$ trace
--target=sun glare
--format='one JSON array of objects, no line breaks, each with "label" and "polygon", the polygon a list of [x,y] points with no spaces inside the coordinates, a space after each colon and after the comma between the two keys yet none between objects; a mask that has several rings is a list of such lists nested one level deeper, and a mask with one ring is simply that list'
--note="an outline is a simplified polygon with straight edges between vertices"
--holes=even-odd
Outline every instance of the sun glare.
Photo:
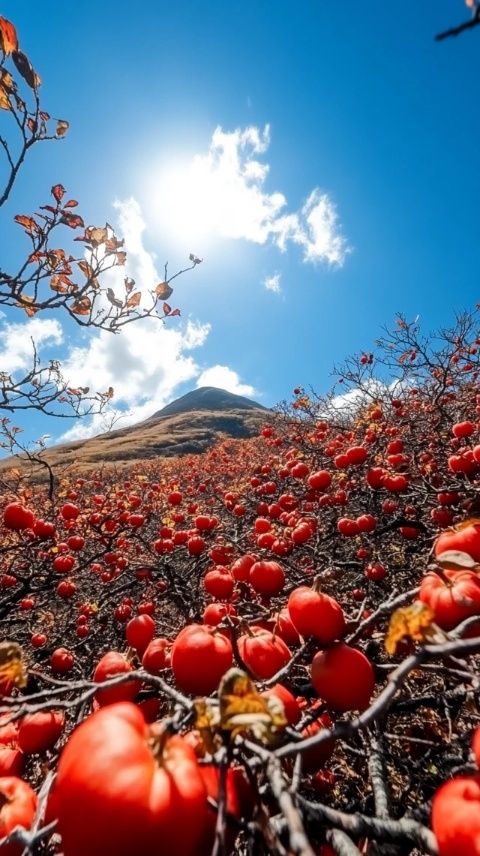
[{"label": "sun glare", "polygon": [[155,192],[152,198],[155,218],[164,237],[173,244],[183,248],[187,247],[201,256],[222,233],[221,222],[226,197],[222,189],[217,175],[213,174],[199,158],[181,163],[173,161],[161,168],[154,182]]}]

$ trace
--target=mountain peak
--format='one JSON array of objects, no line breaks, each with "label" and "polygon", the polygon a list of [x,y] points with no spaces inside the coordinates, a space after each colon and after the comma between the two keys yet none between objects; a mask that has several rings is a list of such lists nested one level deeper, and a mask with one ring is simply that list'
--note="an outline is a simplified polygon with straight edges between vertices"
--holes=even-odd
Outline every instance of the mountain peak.
[{"label": "mountain peak", "polygon": [[264,406],[247,398],[219,388],[207,386],[196,389],[189,392],[167,405],[151,417],[155,419],[192,411],[204,410],[221,411],[236,409],[251,410],[268,410]]}]

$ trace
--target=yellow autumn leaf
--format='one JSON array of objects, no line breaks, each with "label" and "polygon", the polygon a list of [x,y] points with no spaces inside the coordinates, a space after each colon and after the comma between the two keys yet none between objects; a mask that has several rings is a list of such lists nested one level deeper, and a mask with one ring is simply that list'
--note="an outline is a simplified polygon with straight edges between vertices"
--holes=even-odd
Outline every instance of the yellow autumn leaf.
[{"label": "yellow autumn leaf", "polygon": [[12,681],[15,686],[21,688],[25,687],[27,683],[27,674],[22,649],[18,643],[10,641],[4,641],[0,643],[0,681]]},{"label": "yellow autumn leaf", "polygon": [[398,644],[404,639],[409,638],[413,640],[422,642],[429,641],[438,634],[438,628],[433,622],[434,614],[430,607],[420,601],[416,601],[410,606],[397,609],[391,616],[388,630],[385,639],[385,649],[389,655],[395,655]]},{"label": "yellow autumn leaf", "polygon": [[244,732],[251,732],[255,737],[263,742],[270,743],[278,731],[283,729],[287,724],[284,708],[280,700],[274,696],[266,697],[260,694],[251,680],[246,673],[236,668],[232,668],[223,677],[218,692],[220,704],[219,713],[221,730],[232,732],[232,736]]}]

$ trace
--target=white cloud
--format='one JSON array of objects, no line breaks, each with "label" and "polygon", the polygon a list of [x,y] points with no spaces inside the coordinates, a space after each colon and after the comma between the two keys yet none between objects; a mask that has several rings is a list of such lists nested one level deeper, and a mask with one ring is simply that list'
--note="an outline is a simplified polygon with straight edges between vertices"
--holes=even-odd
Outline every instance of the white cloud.
[{"label": "white cloud", "polygon": [[334,204],[326,193],[314,188],[299,211],[286,213],[287,199],[281,191],[268,192],[265,187],[271,166],[258,158],[267,152],[270,145],[270,130],[267,124],[263,129],[253,126],[228,132],[219,127],[214,131],[208,153],[198,154],[188,163],[167,168],[160,176],[157,192],[160,225],[164,233],[180,237],[184,244],[190,242],[195,250],[204,252],[205,244],[212,238],[241,239],[263,245],[270,241],[285,251],[290,242],[302,247],[304,261],[309,262],[323,262],[338,266],[342,265],[349,250],[347,242],[342,233]]},{"label": "white cloud", "polygon": [[270,276],[266,276],[263,282],[264,287],[268,290],[276,294],[280,294],[282,290],[280,285],[281,275],[278,271]]},{"label": "white cloud", "polygon": [[15,323],[3,323],[0,329],[1,346],[0,351],[0,370],[9,373],[29,371],[32,365],[34,351],[32,341],[35,342],[37,352],[48,346],[61,344],[63,340],[63,332],[60,324],[56,319],[44,318],[34,318],[25,322]]},{"label": "white cloud", "polygon": [[253,396],[258,394],[254,388],[250,385],[241,383],[239,376],[235,371],[226,366],[219,365],[215,365],[203,371],[196,381],[197,388],[206,386],[210,386],[224,389],[232,393],[245,396]]}]

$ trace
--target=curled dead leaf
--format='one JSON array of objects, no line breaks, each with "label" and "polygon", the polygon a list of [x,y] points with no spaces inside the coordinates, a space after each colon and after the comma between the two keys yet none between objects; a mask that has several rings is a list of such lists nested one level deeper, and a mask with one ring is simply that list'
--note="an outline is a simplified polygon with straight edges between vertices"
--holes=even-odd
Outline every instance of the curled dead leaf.
[{"label": "curled dead leaf", "polygon": [[389,655],[394,655],[400,642],[407,638],[421,642],[430,641],[438,635],[439,629],[433,622],[434,614],[430,607],[420,601],[416,601],[410,606],[397,609],[391,616],[388,630],[385,639],[385,649]]},{"label": "curled dead leaf", "polygon": [[157,285],[154,290],[155,294],[159,300],[166,300],[170,297],[174,290],[169,286],[167,282],[162,282]]},{"label": "curled dead leaf", "polygon": [[29,87],[35,90],[40,86],[41,80],[39,76],[35,71],[28,58],[22,51],[16,50],[12,50],[12,59],[18,71]]},{"label": "curled dead leaf", "polygon": [[60,138],[64,136],[67,132],[69,128],[69,121],[59,119],[57,123],[55,135]]},{"label": "curled dead leaf", "polygon": [[0,643],[0,681],[11,681],[17,687],[22,688],[26,686],[27,680],[27,675],[22,648],[15,642],[6,640]]}]

